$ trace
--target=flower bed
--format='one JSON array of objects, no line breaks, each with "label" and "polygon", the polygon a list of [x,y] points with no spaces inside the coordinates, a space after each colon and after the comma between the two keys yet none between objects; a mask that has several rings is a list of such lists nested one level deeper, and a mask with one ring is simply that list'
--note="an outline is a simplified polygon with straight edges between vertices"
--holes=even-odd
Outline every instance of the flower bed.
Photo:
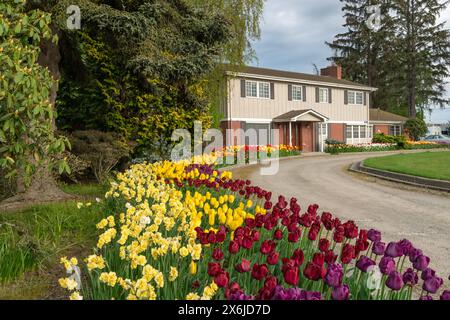
[{"label": "flower bed", "polygon": [[232,173],[216,171],[208,157],[203,164],[193,164],[187,161],[176,163],[168,162],[136,165],[119,176],[106,195],[105,206],[105,218],[96,225],[101,232],[94,252],[79,264],[76,258],[61,260],[69,275],[59,280],[61,285],[69,290],[71,299],[227,299],[231,300],[272,299],[284,300],[351,299],[411,299],[414,287],[423,287],[422,299],[431,299],[431,294],[437,294],[443,299],[450,299],[450,291],[439,292],[443,282],[429,266],[431,260],[407,239],[387,244],[383,243],[380,231],[360,229],[353,221],[342,222],[327,212],[320,212],[317,204],[302,208],[296,198],[288,199],[282,196],[274,200],[271,192],[245,181],[232,178]]},{"label": "flower bed", "polygon": [[381,143],[359,144],[354,145],[342,144],[331,144],[326,146],[325,152],[333,154],[345,153],[364,152],[378,152],[385,151],[404,150],[427,149],[431,149],[448,148],[448,146],[439,144],[432,142],[427,142],[423,141],[417,142],[412,141],[408,141],[401,145],[393,143]]},{"label": "flower bed", "polygon": [[[233,165],[238,164],[238,156],[241,151],[244,155],[244,161],[246,165],[252,161],[250,160],[259,160],[297,156],[301,154],[300,148],[293,146],[282,145],[276,146],[269,145],[265,146],[256,146],[243,145],[239,146],[224,147],[222,150],[213,152],[210,156],[216,157],[219,164],[215,168],[222,168]],[[227,158],[231,159],[231,163],[227,159]]]}]

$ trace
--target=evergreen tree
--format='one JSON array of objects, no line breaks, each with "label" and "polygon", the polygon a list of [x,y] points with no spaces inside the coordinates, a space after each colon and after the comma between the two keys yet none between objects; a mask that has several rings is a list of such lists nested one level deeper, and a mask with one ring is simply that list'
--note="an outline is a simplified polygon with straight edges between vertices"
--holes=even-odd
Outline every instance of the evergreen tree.
[{"label": "evergreen tree", "polygon": [[445,29],[444,23],[438,23],[438,19],[448,5],[449,1],[429,0],[394,0],[392,6],[395,14],[396,36],[395,49],[397,80],[400,85],[397,89],[402,93],[402,101],[406,106],[409,117],[416,117],[418,108],[422,109],[434,105],[443,106],[450,102],[446,97],[445,78],[450,76],[450,30]]}]

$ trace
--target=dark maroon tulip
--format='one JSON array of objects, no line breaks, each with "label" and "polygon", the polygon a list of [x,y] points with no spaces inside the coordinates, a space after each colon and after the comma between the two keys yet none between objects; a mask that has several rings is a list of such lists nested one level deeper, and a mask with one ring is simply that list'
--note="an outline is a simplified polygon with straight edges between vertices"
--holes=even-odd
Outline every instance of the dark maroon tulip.
[{"label": "dark maroon tulip", "polygon": [[403,255],[403,251],[399,244],[395,242],[390,242],[387,247],[385,253],[385,255],[393,258],[401,257]]},{"label": "dark maroon tulip", "polygon": [[408,285],[413,286],[417,284],[418,282],[418,274],[412,268],[408,268],[406,272],[403,275],[403,282]]},{"label": "dark maroon tulip", "polygon": [[217,249],[214,249],[212,256],[214,260],[219,261],[223,259],[224,258],[224,254],[220,248],[215,248]]},{"label": "dark maroon tulip", "polygon": [[423,289],[429,293],[435,294],[443,284],[443,279],[438,277],[432,277],[424,281],[423,288]]},{"label": "dark maroon tulip", "polygon": [[362,256],[358,261],[356,264],[357,268],[364,272],[367,272],[369,268],[377,264],[374,261],[366,256]]},{"label": "dark maroon tulip", "polygon": [[379,256],[383,256],[385,253],[385,243],[381,242],[374,242],[373,245],[372,252],[377,255]]},{"label": "dark maroon tulip", "polygon": [[334,288],[340,286],[342,282],[343,276],[343,268],[340,264],[336,264],[334,263],[328,266],[327,273],[324,280],[327,285]]},{"label": "dark maroon tulip", "polygon": [[412,243],[408,240],[407,239],[403,239],[397,244],[401,247],[403,255],[409,255],[409,254],[413,248],[413,247]]},{"label": "dark maroon tulip", "polygon": [[395,271],[395,262],[393,258],[391,257],[384,256],[381,260],[379,264],[380,270],[383,274],[388,275],[393,271]]},{"label": "dark maroon tulip", "polygon": [[417,258],[419,256],[423,254],[422,250],[414,248],[412,248],[409,253],[409,259],[412,264]]},{"label": "dark maroon tulip", "polygon": [[332,299],[335,300],[348,300],[349,298],[349,293],[350,293],[348,285],[340,285],[342,286],[335,287],[333,290],[332,295]]},{"label": "dark maroon tulip", "polygon": [[444,291],[440,297],[440,300],[443,300],[450,301],[450,291],[446,290],[447,291]]},{"label": "dark maroon tulip", "polygon": [[380,242],[381,240],[381,235],[380,231],[374,230],[376,229],[372,229],[368,231],[368,239],[372,241],[373,242]]},{"label": "dark maroon tulip", "polygon": [[424,270],[421,275],[421,279],[425,281],[426,280],[430,278],[435,276],[436,274],[436,273],[433,269],[429,268],[428,268]]},{"label": "dark maroon tulip", "polygon": [[427,295],[420,297],[419,300],[424,301],[431,301],[433,300],[432,296],[428,295]]},{"label": "dark maroon tulip", "polygon": [[420,255],[414,260],[413,265],[413,267],[418,270],[423,271],[428,267],[430,260],[430,258],[426,256],[422,255]]},{"label": "dark maroon tulip", "polygon": [[388,278],[386,282],[387,287],[388,287],[393,290],[397,291],[403,288],[404,284],[402,277],[402,276],[399,272],[395,271],[391,271],[393,272],[390,272]]}]

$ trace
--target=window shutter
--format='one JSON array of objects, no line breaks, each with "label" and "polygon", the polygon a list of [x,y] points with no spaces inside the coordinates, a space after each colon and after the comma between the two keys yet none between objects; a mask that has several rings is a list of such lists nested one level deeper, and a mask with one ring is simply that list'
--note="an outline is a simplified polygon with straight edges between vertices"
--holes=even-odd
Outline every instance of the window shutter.
[{"label": "window shutter", "polygon": [[348,90],[345,90],[344,93],[344,104],[347,105],[348,105]]},{"label": "window shutter", "polygon": [[316,91],[315,89],[316,93],[316,103],[319,103],[320,99],[319,98],[319,87],[316,87]]},{"label": "window shutter", "polygon": [[332,90],[330,87],[328,90],[328,96],[329,102],[331,105],[332,101]]},{"label": "window shutter", "polygon": [[292,101],[293,100],[292,95],[292,85],[290,84],[288,84],[288,101]]},{"label": "window shutter", "polygon": [[306,102],[306,86],[302,86],[302,97],[304,102]]},{"label": "window shutter", "polygon": [[274,83],[270,83],[270,96],[273,101],[275,98],[275,88]]},{"label": "window shutter", "polygon": [[363,96],[364,102],[365,107],[367,104],[367,93],[365,92],[363,92],[364,98]]},{"label": "window shutter", "polygon": [[246,83],[245,79],[241,79],[241,97],[244,98],[246,97]]}]

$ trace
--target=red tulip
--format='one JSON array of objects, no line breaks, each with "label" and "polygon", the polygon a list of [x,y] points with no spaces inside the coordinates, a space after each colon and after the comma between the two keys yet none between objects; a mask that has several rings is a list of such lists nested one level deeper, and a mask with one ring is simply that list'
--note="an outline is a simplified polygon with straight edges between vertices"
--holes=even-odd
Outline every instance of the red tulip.
[{"label": "red tulip", "polygon": [[260,251],[262,254],[266,255],[272,252],[275,248],[276,244],[271,240],[266,240],[261,244]]},{"label": "red tulip", "polygon": [[259,281],[266,277],[268,270],[267,266],[265,264],[261,264],[261,265],[255,263],[253,266],[252,272],[251,274],[253,278]]},{"label": "red tulip", "polygon": [[342,250],[342,254],[341,259],[342,263],[347,264],[349,264],[355,257],[355,250],[353,246],[349,244],[345,244]]},{"label": "red tulip", "polygon": [[323,266],[325,261],[325,255],[322,253],[315,253],[313,257],[313,262],[318,265],[321,266]]},{"label": "red tulip", "polygon": [[282,230],[278,229],[274,232],[274,234],[273,238],[276,240],[280,240],[284,237],[283,236]]},{"label": "red tulip", "polygon": [[331,264],[336,262],[338,256],[336,254],[335,255],[333,250],[328,250],[325,254],[325,261],[327,264]]},{"label": "red tulip", "polygon": [[275,265],[278,264],[279,257],[279,253],[275,252],[271,252],[267,257],[267,263],[271,265]]},{"label": "red tulip", "polygon": [[293,267],[295,268],[288,268],[284,273],[284,279],[286,283],[293,286],[297,286],[299,281],[299,268],[297,267]]},{"label": "red tulip", "polygon": [[304,254],[302,250],[300,249],[295,249],[292,258],[299,266],[303,264],[304,260]]},{"label": "red tulip", "polygon": [[251,265],[250,261],[246,259],[243,258],[241,263],[236,265],[235,267],[236,271],[240,272],[241,273],[245,273],[249,271],[250,271]]},{"label": "red tulip", "polygon": [[222,270],[220,263],[217,263],[212,262],[208,263],[208,270],[207,272],[209,276],[214,277],[218,275]]},{"label": "red tulip", "polygon": [[306,266],[303,272],[303,273],[307,279],[311,280],[316,281],[324,277],[326,273],[326,269],[324,267],[317,264],[313,262],[309,262]]},{"label": "red tulip", "polygon": [[221,272],[215,276],[214,281],[217,285],[218,287],[223,288],[227,286],[228,284],[229,278],[229,274],[226,272],[223,271]]},{"label": "red tulip", "polygon": [[216,248],[216,250],[215,248],[212,254],[213,259],[217,261],[219,261],[223,259],[224,258],[224,254],[220,248]]},{"label": "red tulip", "polygon": [[253,243],[253,242],[250,238],[246,237],[245,237],[242,242],[242,247],[246,249],[250,249],[252,247]]},{"label": "red tulip", "polygon": [[319,244],[319,250],[323,252],[325,252],[329,249],[330,245],[330,241],[325,238],[321,238],[323,239],[320,239]]},{"label": "red tulip", "polygon": [[239,252],[240,247],[238,243],[235,241],[230,241],[229,248],[229,252],[232,254],[237,254],[235,253]]}]

